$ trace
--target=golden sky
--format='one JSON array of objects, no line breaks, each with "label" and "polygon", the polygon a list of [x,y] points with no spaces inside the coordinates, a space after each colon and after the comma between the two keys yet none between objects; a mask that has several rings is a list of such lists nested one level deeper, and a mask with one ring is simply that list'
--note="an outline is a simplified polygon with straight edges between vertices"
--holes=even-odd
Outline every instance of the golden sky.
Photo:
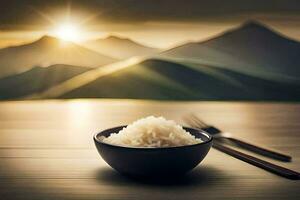
[{"label": "golden sky", "polygon": [[[107,36],[109,34],[130,38],[134,40],[149,46],[164,48],[168,48],[181,43],[192,40],[200,41],[214,36],[228,29],[238,25],[244,21],[241,20],[240,22],[228,23],[208,22],[210,23],[166,23],[148,23],[137,25],[137,27],[133,27],[133,25],[128,25],[129,29],[123,29],[121,26],[118,31],[118,26],[112,25],[110,26],[106,25],[102,28],[98,28],[95,30],[82,30],[81,34],[83,35],[84,40],[90,40]],[[51,29],[47,30],[34,31],[26,30],[12,30],[0,31],[0,47],[3,47],[31,42],[46,34],[52,33]],[[278,31],[288,36],[297,40],[300,40],[300,23],[282,23],[275,21],[265,20],[263,22]]]},{"label": "golden sky", "polygon": [[70,23],[77,27],[81,42],[102,37],[111,34],[127,37],[144,44],[155,47],[166,48],[182,43],[189,40],[203,40],[213,36],[227,29],[238,25],[250,19],[255,19],[270,26],[276,30],[294,39],[300,40],[300,1],[292,0],[267,0],[263,1],[259,0],[229,0],[225,3],[215,0],[187,0],[183,1],[163,0],[91,0],[87,1],[73,0],[53,0],[49,1],[21,0],[0,0],[0,48],[3,47],[25,43],[33,41],[46,34],[52,34],[63,24]]}]

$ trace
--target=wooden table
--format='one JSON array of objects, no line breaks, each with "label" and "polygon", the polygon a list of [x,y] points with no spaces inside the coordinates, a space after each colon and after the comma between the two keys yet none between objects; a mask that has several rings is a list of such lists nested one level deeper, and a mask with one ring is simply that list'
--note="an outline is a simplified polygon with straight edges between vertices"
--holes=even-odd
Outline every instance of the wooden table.
[{"label": "wooden table", "polygon": [[241,138],[286,152],[290,153],[294,159],[292,163],[277,163],[295,170],[300,170],[300,104],[295,103],[287,104],[276,103],[204,102],[167,102],[145,101],[115,100],[74,100],[70,101],[48,101],[0,102],[0,199],[31,199],[78,199],[82,200],[91,199],[265,199],[300,199],[300,181],[293,181],[282,178],[255,167],[212,149],[201,165],[185,177],[175,181],[167,181],[159,183],[151,182],[142,182],[121,176],[109,167],[99,156],[93,144],[92,135],[99,130],[118,125],[129,123],[138,118],[149,115],[161,115],[182,123],[182,116],[188,113],[193,112],[200,114],[207,122],[211,122]]}]

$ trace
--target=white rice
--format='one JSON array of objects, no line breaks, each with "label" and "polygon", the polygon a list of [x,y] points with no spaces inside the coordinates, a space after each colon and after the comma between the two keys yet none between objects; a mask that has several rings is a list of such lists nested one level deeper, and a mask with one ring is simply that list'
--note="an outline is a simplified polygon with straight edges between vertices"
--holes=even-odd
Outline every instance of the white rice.
[{"label": "white rice", "polygon": [[160,147],[169,147],[190,145],[200,143],[203,141],[200,139],[196,138],[188,132],[183,129],[182,127],[171,120],[167,120],[162,117],[158,117],[150,116],[138,120],[129,125],[118,133],[114,133],[107,137],[103,137],[102,141],[106,143],[122,146],[135,147],[147,147],[151,148]]}]

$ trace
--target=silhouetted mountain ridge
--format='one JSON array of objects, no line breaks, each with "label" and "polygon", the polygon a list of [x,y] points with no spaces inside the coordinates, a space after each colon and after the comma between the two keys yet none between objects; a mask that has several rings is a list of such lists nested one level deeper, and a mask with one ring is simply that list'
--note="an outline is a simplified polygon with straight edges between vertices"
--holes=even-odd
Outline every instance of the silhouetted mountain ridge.
[{"label": "silhouetted mountain ridge", "polygon": [[75,66],[65,65],[54,65],[47,67],[41,67],[37,66],[25,72],[19,74],[6,77],[0,79],[0,99],[10,99],[19,98],[31,94],[41,92],[53,86],[91,69],[91,68]]},{"label": "silhouetted mountain ridge", "polygon": [[[38,67],[21,74],[5,79],[0,79],[0,84],[8,86],[0,90],[0,94],[5,94],[4,98],[15,98],[25,94],[33,98],[109,98],[155,99],[194,100],[253,100],[300,101],[300,81],[299,68],[300,60],[298,56],[300,52],[300,43],[285,37],[260,23],[248,22],[206,41],[189,43],[163,52],[155,58],[148,56],[143,56],[138,59],[129,59],[84,73],[81,69],[74,74],[71,66],[62,69],[53,67],[47,69]],[[130,52],[129,46],[133,44],[135,51],[137,44],[129,39],[110,36],[105,39],[101,39],[101,48],[112,51],[116,50],[124,52]],[[31,48],[41,50],[43,45],[47,49],[62,44],[50,37],[43,37],[37,43],[37,48],[35,47],[36,43],[32,44]],[[10,91],[6,88],[19,88],[15,91]],[[44,79],[46,86],[38,83]],[[69,78],[64,76],[64,74],[70,74]],[[62,78],[55,79],[61,75]],[[51,79],[56,80],[51,83]]]},{"label": "silhouetted mountain ridge", "polygon": [[[48,44],[58,44],[62,42],[57,38],[47,35],[42,36],[40,39],[39,39],[34,42],[36,43],[38,43],[43,44],[41,43]],[[64,41],[66,43],[70,43],[72,42]]]},{"label": "silhouetted mountain ridge", "polygon": [[112,35],[107,36],[109,37],[103,38],[102,38],[87,42],[86,45],[87,47],[92,49],[100,53],[119,59],[124,59],[135,56],[140,56],[151,55],[156,53],[160,50],[159,49],[148,47],[132,40],[128,38],[125,38]]},{"label": "silhouetted mountain ridge", "polygon": [[135,42],[132,40],[128,38],[116,36],[114,35],[110,35],[106,37],[102,39],[103,38],[97,40],[104,41],[102,40],[111,41],[120,41],[131,42],[141,46],[144,46],[140,44],[136,42]]},{"label": "silhouetted mountain ridge", "polygon": [[22,72],[32,68],[34,66],[48,66],[56,64],[65,64],[78,66],[93,67],[97,67],[106,64],[111,63],[117,61],[114,59],[91,50],[71,42],[65,41],[60,40],[54,37],[48,36],[44,36],[39,39],[31,43],[26,44],[18,46],[11,47],[0,49],[0,77],[2,77]]},{"label": "silhouetted mountain ridge", "polygon": [[75,89],[62,95],[61,98],[114,98],[159,99],[194,100],[275,100],[291,100],[300,99],[300,89],[299,85],[285,84],[266,80],[229,70],[205,66],[189,66],[173,62],[156,59],[150,59],[113,73],[107,76],[101,77],[81,87]]},{"label": "silhouetted mountain ridge", "polygon": [[190,62],[210,64],[216,66],[265,78],[277,80],[287,80],[285,81],[295,80],[300,81],[300,61],[299,57],[300,51],[300,43],[285,37],[282,35],[259,23],[251,21],[238,27],[205,41],[189,43],[174,48],[164,52],[160,55],[170,58],[186,60]]}]

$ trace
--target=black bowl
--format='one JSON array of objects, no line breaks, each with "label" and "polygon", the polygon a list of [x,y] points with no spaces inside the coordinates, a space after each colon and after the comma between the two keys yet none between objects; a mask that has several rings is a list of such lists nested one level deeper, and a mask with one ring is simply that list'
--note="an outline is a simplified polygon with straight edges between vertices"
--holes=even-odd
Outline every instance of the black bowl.
[{"label": "black bowl", "polygon": [[140,176],[170,176],[183,174],[191,170],[199,164],[204,158],[206,156],[212,145],[212,137],[203,131],[184,127],[184,129],[197,138],[201,138],[204,142],[198,144],[175,147],[153,148],[141,148],[118,146],[102,142],[100,138],[102,136],[108,137],[112,133],[117,133],[127,126],[122,126],[108,129],[94,135],[94,141],[99,153],[102,157],[109,165],[120,173],[137,177]]}]

